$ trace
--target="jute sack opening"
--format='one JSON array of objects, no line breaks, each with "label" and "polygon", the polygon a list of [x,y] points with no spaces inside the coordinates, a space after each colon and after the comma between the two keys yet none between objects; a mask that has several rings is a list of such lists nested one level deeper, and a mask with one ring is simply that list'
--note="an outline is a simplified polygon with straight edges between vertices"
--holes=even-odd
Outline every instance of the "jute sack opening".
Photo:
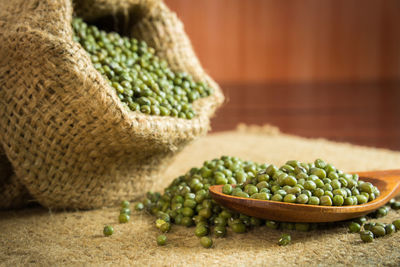
[{"label": "jute sack opening", "polygon": [[[123,199],[134,199],[142,195],[169,163],[175,154],[196,137],[206,134],[209,127],[209,119],[224,99],[218,85],[205,73],[195,55],[181,23],[162,1],[116,0],[97,0],[72,2],[68,0],[14,0],[0,2],[0,139],[2,147],[16,175],[0,180],[2,194],[17,186],[22,192],[13,199],[24,198],[27,190],[33,199],[49,208],[76,208],[85,209],[111,205]],[[71,18],[74,12],[89,22],[102,21],[122,28],[123,33],[145,41],[156,49],[158,55],[167,60],[173,70],[186,71],[196,79],[208,82],[214,90],[212,96],[195,101],[193,106],[198,116],[191,120],[146,115],[125,109],[114,91],[100,73],[95,70],[87,54],[80,45],[72,40]],[[0,206],[8,206],[5,200]]]}]

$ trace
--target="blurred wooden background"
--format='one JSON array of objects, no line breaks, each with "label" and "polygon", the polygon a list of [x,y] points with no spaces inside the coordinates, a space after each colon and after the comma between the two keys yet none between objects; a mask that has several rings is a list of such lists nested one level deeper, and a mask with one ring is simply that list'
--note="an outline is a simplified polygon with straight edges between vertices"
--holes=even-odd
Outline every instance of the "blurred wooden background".
[{"label": "blurred wooden background", "polygon": [[212,121],[214,131],[232,129],[239,122],[258,124],[271,123],[277,125],[285,132],[310,137],[325,137],[331,139],[400,150],[400,1],[396,0],[200,0],[164,0],[181,20],[204,67],[221,85],[228,99],[227,103]]}]

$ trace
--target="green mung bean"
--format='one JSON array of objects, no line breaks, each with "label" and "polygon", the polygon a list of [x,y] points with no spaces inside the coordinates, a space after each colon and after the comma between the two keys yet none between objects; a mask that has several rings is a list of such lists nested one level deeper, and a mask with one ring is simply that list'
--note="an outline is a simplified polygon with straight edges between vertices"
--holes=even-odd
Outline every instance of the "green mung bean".
[{"label": "green mung bean", "polygon": [[158,237],[157,235],[156,241],[159,246],[162,246],[166,245],[167,241],[167,236],[163,235],[159,235]]},{"label": "green mung bean", "polygon": [[288,234],[282,234],[279,240],[278,239],[278,244],[281,246],[285,246],[289,244],[291,241],[291,236]]},{"label": "green mung bean", "polygon": [[103,230],[104,237],[105,236],[111,236],[114,232],[114,230],[112,226],[105,226]]},{"label": "green mung bean", "polygon": [[349,228],[349,232],[354,233],[360,232],[361,227],[360,224],[359,224],[355,222],[351,222],[348,227]]},{"label": "green mung bean", "polygon": [[213,243],[212,239],[208,237],[204,236],[200,238],[200,243],[204,248],[208,248],[212,247]]},{"label": "green mung bean", "polygon": [[130,218],[130,216],[128,214],[124,213],[123,213],[119,215],[119,222],[121,223],[125,223],[129,222]]},{"label": "green mung bean", "polygon": [[374,238],[374,234],[371,231],[367,230],[365,231],[361,231],[360,233],[360,237],[363,242],[372,242]]}]

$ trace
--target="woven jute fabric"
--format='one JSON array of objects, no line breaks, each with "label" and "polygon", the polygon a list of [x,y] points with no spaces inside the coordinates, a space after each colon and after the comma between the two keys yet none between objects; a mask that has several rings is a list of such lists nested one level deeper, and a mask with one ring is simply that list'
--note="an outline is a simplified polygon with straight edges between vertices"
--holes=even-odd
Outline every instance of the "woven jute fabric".
[{"label": "woven jute fabric", "polygon": [[[13,167],[15,176],[0,180],[1,194],[11,194],[18,204],[17,192],[24,200],[27,192],[35,200],[44,206],[52,208],[76,208],[85,209],[111,205],[123,199],[134,199],[145,190],[149,188],[177,152],[197,137],[206,134],[209,128],[209,119],[224,99],[221,90],[204,71],[194,53],[182,24],[174,13],[170,11],[162,1],[94,0],[72,2],[68,0],[0,0],[0,141],[6,155]],[[197,116],[191,120],[145,115],[125,109],[114,91],[100,73],[95,70],[88,55],[79,44],[72,40],[71,18],[74,12],[90,22],[101,20],[113,25],[124,25],[124,34],[132,35],[154,47],[159,56],[167,60],[173,70],[187,72],[199,80],[208,81],[214,90],[213,94],[194,103]],[[9,200],[0,199],[0,207],[8,206]]]},{"label": "woven jute fabric", "polygon": [[0,209],[9,208],[16,208],[21,207],[28,203],[30,197],[25,187],[19,182],[17,178],[13,173],[12,167],[5,154],[4,155],[0,149],[0,192],[1,196],[0,201]]},{"label": "woven jute fabric", "polygon": [[[155,240],[160,231],[155,226],[155,218],[149,214],[132,211],[131,220],[126,224],[118,224],[119,207],[88,211],[66,212],[53,212],[40,208],[0,212],[0,264],[7,266],[36,265],[43,266],[65,265],[92,266],[275,266],[400,266],[400,232],[384,237],[376,239],[371,243],[362,243],[358,234],[348,233],[347,227],[343,226],[307,232],[284,231],[292,235],[292,243],[285,247],[278,246],[277,241],[283,231],[270,229],[263,227],[255,228],[244,234],[236,234],[229,231],[226,238],[213,238],[214,244],[212,249],[205,249],[200,246],[198,238],[194,236],[194,228],[173,225],[171,231],[167,233],[168,243],[163,247],[157,246]],[[154,186],[153,190],[161,191],[176,177],[187,172],[192,166],[200,166],[204,161],[225,155],[231,155],[258,162],[281,164],[290,159],[309,161],[319,158],[325,159],[344,171],[359,171],[400,168],[400,152],[363,147],[317,139],[307,139],[281,134],[275,127],[256,128],[242,127],[239,131],[213,134],[200,139],[186,147],[174,160],[163,176]],[[389,215],[378,220],[385,223],[400,218],[400,212],[390,211]],[[104,237],[102,231],[105,224],[114,226],[115,233],[109,237]]]}]

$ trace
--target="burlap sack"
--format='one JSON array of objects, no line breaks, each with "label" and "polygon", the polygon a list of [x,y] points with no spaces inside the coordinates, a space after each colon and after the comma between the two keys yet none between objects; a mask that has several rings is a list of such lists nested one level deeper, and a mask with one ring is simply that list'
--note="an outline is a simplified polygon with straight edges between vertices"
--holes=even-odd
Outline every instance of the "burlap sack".
[{"label": "burlap sack", "polygon": [[[0,141],[18,179],[7,182],[26,190],[43,206],[54,208],[93,208],[114,204],[123,199],[134,199],[147,190],[176,153],[196,137],[205,134],[209,127],[209,118],[223,101],[223,96],[217,85],[205,74],[194,53],[181,23],[162,1],[148,0],[77,1],[76,6],[69,0],[15,0],[0,2]],[[159,55],[168,61],[173,70],[186,71],[197,79],[205,80],[215,89],[212,96],[196,101],[194,107],[198,117],[190,120],[145,115],[125,109],[108,83],[94,68],[87,54],[72,38],[71,18],[74,11],[86,20],[114,26],[124,25],[124,33],[131,33],[155,48]]]}]

